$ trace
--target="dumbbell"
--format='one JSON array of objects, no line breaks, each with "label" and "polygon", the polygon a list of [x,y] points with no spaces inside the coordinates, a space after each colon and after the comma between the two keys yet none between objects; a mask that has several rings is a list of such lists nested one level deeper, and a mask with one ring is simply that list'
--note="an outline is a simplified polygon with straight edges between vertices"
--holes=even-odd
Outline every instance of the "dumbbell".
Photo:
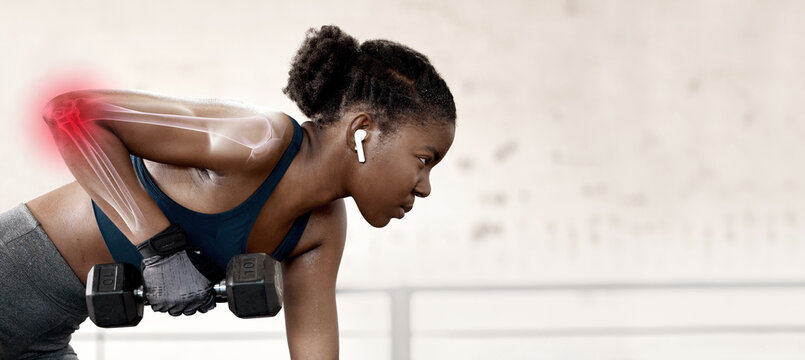
[{"label": "dumbbell", "polygon": [[[231,312],[242,318],[266,317],[275,316],[283,305],[283,281],[280,263],[265,253],[235,255],[228,263],[226,279],[214,285],[216,302],[228,302]],[[126,263],[95,264],[87,276],[86,299],[90,319],[98,326],[103,328],[134,326],[142,319],[144,305],[148,303],[143,293],[143,284],[141,272],[133,265]]]}]

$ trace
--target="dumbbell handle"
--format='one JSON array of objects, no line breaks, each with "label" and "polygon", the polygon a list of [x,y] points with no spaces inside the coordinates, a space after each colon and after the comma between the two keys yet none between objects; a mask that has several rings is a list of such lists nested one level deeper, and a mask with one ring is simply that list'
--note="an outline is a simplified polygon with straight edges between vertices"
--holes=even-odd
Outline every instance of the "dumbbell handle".
[{"label": "dumbbell handle", "polygon": [[[215,301],[219,303],[227,302],[226,281],[227,280],[223,280],[213,286],[215,294]],[[142,286],[133,290],[133,294],[136,299],[141,301],[145,304],[148,304],[148,302],[144,295],[143,291],[144,291]]]}]

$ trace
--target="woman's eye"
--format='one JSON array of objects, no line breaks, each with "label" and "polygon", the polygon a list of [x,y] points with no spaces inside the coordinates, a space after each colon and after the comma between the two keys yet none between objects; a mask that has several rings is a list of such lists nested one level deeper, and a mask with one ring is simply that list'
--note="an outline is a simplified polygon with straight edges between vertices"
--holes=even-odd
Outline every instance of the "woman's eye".
[{"label": "woman's eye", "polygon": [[426,165],[429,163],[430,159],[426,157],[421,157],[419,158],[425,166]]}]

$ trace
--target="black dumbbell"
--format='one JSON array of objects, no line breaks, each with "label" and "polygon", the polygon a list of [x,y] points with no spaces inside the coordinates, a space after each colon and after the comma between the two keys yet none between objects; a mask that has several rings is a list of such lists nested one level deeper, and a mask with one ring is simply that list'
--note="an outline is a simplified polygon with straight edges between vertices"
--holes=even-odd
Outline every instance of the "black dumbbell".
[{"label": "black dumbbell", "polygon": [[[247,318],[275,316],[283,305],[283,281],[280,263],[264,253],[235,255],[228,264],[226,279],[214,285],[216,302],[228,302],[230,310],[238,317]],[[99,327],[121,327],[138,325],[143,316],[143,308],[147,302],[143,295],[142,276],[136,267],[127,263],[95,264],[87,276],[86,299],[90,319]]]}]

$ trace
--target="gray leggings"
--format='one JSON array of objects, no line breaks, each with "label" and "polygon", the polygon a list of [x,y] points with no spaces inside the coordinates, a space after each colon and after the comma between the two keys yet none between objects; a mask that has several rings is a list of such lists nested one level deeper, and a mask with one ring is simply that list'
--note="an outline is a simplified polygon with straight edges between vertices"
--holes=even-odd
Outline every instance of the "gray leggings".
[{"label": "gray leggings", "polygon": [[88,316],[84,296],[84,287],[63,258],[25,204],[21,204],[8,211],[0,214],[0,359],[78,359],[69,342],[72,334]]}]

